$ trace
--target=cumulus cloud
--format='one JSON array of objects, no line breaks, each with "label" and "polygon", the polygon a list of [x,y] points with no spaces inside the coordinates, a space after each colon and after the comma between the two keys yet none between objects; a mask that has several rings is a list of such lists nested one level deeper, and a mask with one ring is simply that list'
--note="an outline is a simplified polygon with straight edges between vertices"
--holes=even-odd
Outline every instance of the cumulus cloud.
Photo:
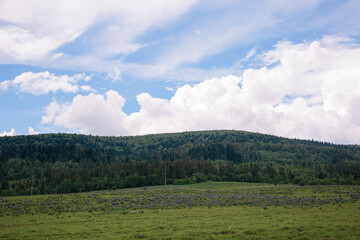
[{"label": "cumulus cloud", "polygon": [[35,73],[31,72],[25,72],[18,76],[13,80],[9,80],[0,82],[0,90],[6,91],[11,87],[17,88],[19,92],[30,93],[34,95],[43,95],[52,92],[54,93],[58,91],[69,92],[75,93],[79,91],[79,87],[82,91],[96,91],[89,86],[85,85],[80,87],[76,83],[80,81],[89,81],[91,77],[84,74],[77,74],[73,76],[64,75],[60,76],[57,76],[46,71],[44,72]]},{"label": "cumulus cloud", "polygon": [[4,131],[1,133],[0,131],[0,137],[7,136],[15,136],[16,134],[15,128],[14,130],[13,128],[8,132]]},{"label": "cumulus cloud", "polygon": [[30,126],[28,129],[28,134],[31,135],[35,135],[40,134],[40,133],[34,130],[35,129]]},{"label": "cumulus cloud", "polygon": [[347,38],[329,36],[320,40],[307,43],[296,44],[289,42],[280,42],[270,51],[264,53],[259,57],[263,62],[263,67],[256,69],[246,69],[241,76],[230,75],[225,77],[206,80],[193,86],[187,85],[178,88],[171,99],[155,98],[145,92],[136,96],[141,109],[137,112],[127,115],[121,110],[125,101],[116,91],[110,91],[103,95],[90,94],[86,96],[77,95],[71,103],[58,104],[55,100],[49,105],[43,118],[43,123],[77,130],[83,133],[90,133],[104,135],[129,135],[168,132],[175,132],[189,130],[222,129],[236,129],[260,132],[295,138],[315,139],[340,143],[360,143],[360,113],[357,108],[360,104],[360,47]]},{"label": "cumulus cloud", "polygon": [[78,130],[82,133],[89,133],[103,135],[122,135],[127,130],[124,130],[123,121],[126,115],[121,111],[125,103],[125,99],[116,92],[112,90],[109,90],[103,95],[91,93],[87,96],[77,95],[70,104],[60,104],[54,101],[46,108],[46,115],[42,117],[42,123],[45,124],[51,123],[57,126],[63,126],[70,129]]}]

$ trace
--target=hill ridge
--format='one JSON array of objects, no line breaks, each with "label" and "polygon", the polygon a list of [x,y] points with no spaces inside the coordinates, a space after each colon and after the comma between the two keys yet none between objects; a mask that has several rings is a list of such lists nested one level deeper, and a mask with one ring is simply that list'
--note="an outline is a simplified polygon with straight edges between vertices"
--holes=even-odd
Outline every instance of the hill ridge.
[{"label": "hill ridge", "polygon": [[188,132],[116,137],[58,133],[54,134],[26,135],[0,138],[0,156],[2,181],[0,194],[5,195],[62,192],[75,192],[79,191],[165,184],[165,168],[167,168],[167,184],[180,184],[210,180],[217,181],[236,181],[303,184],[358,184],[360,180],[360,145],[342,145],[309,140],[291,139],[266,134],[229,130],[214,130],[212,131],[194,131]]}]

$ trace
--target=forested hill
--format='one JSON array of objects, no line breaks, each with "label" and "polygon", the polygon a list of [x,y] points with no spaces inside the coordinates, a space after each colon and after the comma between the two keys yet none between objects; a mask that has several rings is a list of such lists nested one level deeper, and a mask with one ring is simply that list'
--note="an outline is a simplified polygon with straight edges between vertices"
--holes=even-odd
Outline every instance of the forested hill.
[{"label": "forested hill", "polygon": [[307,184],[360,184],[360,145],[337,145],[319,142],[283,138],[269,135],[239,131],[203,131],[128,137],[104,137],[73,134],[47,134],[24,136],[0,137],[1,185],[1,195],[5,195],[73,192],[117,188],[156,185],[165,184],[165,178],[167,184],[182,184],[209,180],[218,181],[238,181],[284,183]]}]

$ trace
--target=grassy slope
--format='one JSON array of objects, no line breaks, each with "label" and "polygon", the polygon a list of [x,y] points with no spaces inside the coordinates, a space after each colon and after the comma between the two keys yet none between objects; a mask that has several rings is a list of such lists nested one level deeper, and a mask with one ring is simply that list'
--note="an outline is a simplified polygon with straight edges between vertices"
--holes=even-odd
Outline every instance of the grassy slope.
[{"label": "grassy slope", "polygon": [[[284,185],[229,183],[204,183],[178,187],[172,186],[143,189],[122,190],[114,192],[95,192],[78,194],[7,197],[1,199],[0,234],[0,239],[139,239],[144,238],[151,239],[360,239],[360,201],[347,201],[352,194],[358,194],[359,187],[337,186],[324,186],[304,187]],[[284,204],[280,206],[272,205],[265,201],[255,204],[245,204],[234,206],[230,203],[225,206],[226,201],[214,206],[204,207],[188,207],[176,209],[164,207],[160,208],[134,209],[124,211],[121,207],[112,207],[106,199],[120,198],[120,201],[150,194],[163,194],[163,191],[174,194],[179,198],[184,195],[192,195],[209,193],[217,195],[227,196],[233,192],[237,194],[248,193],[255,195],[287,197],[300,197],[309,198],[316,195],[316,199],[336,199],[340,197],[344,200],[340,203],[331,202],[327,204]],[[5,207],[5,204],[12,204],[21,206],[28,209],[30,213],[24,213],[18,214],[14,211]],[[69,209],[53,210],[54,206],[59,206],[63,203],[69,205]],[[95,209],[99,206],[102,210],[89,211],[90,206]],[[58,204],[47,206],[48,202]]]}]

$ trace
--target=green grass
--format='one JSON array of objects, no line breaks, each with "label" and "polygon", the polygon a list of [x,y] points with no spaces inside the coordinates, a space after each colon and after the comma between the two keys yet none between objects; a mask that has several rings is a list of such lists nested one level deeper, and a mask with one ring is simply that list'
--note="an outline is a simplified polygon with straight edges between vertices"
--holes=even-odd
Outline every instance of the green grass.
[{"label": "green grass", "polygon": [[[0,239],[360,239],[360,219],[359,186],[304,186],[237,183],[204,183],[195,185],[157,187],[120,190],[61,195],[23,196],[1,198],[0,225]],[[140,198],[159,199],[170,196],[163,201],[168,201],[173,198],[180,199],[185,196],[192,201],[194,197],[203,198],[196,203],[188,205],[164,205],[162,201],[158,200],[159,206],[143,208],[125,207],[133,201]],[[265,200],[275,196],[285,198],[307,199],[309,201],[279,202]],[[236,205],[236,196],[243,196],[246,201]],[[254,196],[258,196],[260,200],[253,204]],[[119,205],[113,206],[114,198]],[[212,204],[213,199],[217,199],[218,203]],[[209,204],[204,206],[204,202]]]}]

